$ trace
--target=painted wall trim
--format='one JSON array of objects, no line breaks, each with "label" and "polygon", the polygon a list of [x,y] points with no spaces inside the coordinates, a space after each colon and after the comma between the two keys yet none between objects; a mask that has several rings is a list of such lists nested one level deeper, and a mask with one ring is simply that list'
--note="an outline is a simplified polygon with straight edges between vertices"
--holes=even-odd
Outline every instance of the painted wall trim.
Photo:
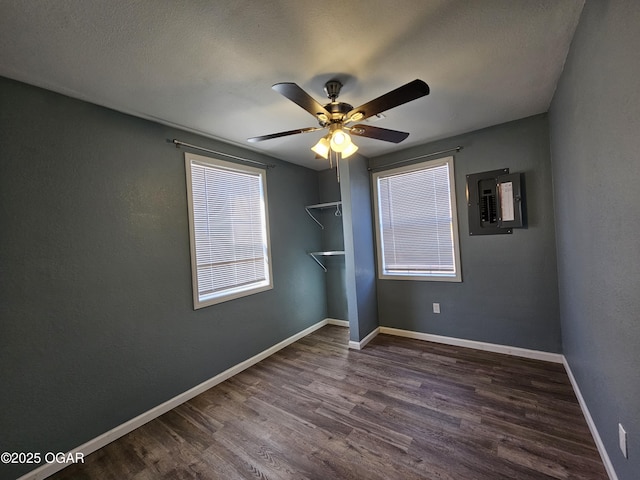
[{"label": "painted wall trim", "polygon": [[372,339],[380,333],[380,327],[378,327],[368,334],[364,339],[359,342],[353,341],[350,340],[348,345],[350,349],[360,350],[366,346]]},{"label": "painted wall trim", "polygon": [[563,364],[568,376],[584,416],[602,460],[606,471],[610,479],[611,480],[618,480],[618,478],[599,433],[584,399],[577,382],[565,357],[563,355]]},{"label": "painted wall trim", "polygon": [[[328,324],[344,325],[343,321],[326,318],[250,358],[226,370],[206,381],[188,390],[126,422],[83,444],[69,452],[73,454],[82,453],[85,457],[112,442],[200,394],[261,361],[280,350]],[[65,468],[67,464],[50,463],[42,465],[34,470],[18,478],[17,480],[42,480]]]},{"label": "painted wall trim", "polygon": [[379,327],[380,333],[439,343],[456,346],[481,350],[527,358],[541,360],[556,363],[563,363],[563,355],[554,353],[509,346],[443,336],[418,332],[399,329],[388,327]]},{"label": "painted wall trim", "polygon": [[328,318],[324,320],[328,323],[326,324],[339,326],[349,328],[349,321],[347,320],[342,320],[330,318]]}]

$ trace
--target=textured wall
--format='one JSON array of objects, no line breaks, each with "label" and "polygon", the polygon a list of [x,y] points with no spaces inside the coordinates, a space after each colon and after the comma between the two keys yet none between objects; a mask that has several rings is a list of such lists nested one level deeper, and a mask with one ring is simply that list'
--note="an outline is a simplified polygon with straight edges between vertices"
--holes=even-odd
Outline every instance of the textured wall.
[{"label": "textured wall", "polygon": [[[638,79],[640,75],[637,48],[640,43],[640,2],[630,1],[587,2],[550,110],[551,140],[557,230],[558,262],[564,352],[619,478],[626,480],[637,479],[640,471],[640,317],[640,218],[638,204],[638,183],[640,179],[640,97]],[[628,433],[629,459],[623,457],[618,447],[618,421],[623,424]]]},{"label": "textured wall", "polygon": [[[463,283],[396,280],[378,280],[378,304],[380,325],[414,331],[552,352],[561,352],[561,344],[556,267],[555,239],[547,115],[540,115],[481,130],[374,159],[371,165],[378,166],[460,145],[465,148],[455,155],[455,173]],[[513,235],[469,236],[466,196],[466,175],[508,167],[511,172],[523,172],[525,180],[528,228],[514,230]],[[433,302],[440,302],[441,314],[432,313]]]},{"label": "textured wall", "polygon": [[[0,381],[0,451],[48,452],[68,451],[327,317],[323,272],[306,256],[306,250],[320,248],[321,234],[304,212],[304,205],[318,202],[318,173],[19,83],[0,78]],[[165,141],[174,137],[234,154],[279,164],[267,172],[274,283],[274,290],[194,311],[192,305],[186,189],[183,153]],[[13,478],[34,467],[0,466],[0,478]]]}]

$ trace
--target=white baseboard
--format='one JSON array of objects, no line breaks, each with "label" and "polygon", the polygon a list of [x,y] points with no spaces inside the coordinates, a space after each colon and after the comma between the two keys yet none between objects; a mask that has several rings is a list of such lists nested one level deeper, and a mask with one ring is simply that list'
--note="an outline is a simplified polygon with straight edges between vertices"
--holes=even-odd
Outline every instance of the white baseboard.
[{"label": "white baseboard", "polygon": [[[257,363],[280,350],[326,325],[344,321],[325,319],[317,323],[250,358],[232,367],[204,382],[120,425],[72,450],[70,453],[74,455],[81,452],[85,457],[90,454],[167,412]],[[67,466],[65,463],[46,463],[16,480],[42,480],[52,475]]]},{"label": "white baseboard", "polygon": [[[377,328],[368,335],[363,340],[359,342],[349,340],[348,347],[351,349],[359,350],[363,348],[368,343],[379,333],[379,328]],[[326,318],[327,324],[340,326],[349,328],[349,322],[346,320],[342,320]]]},{"label": "white baseboard", "polygon": [[563,364],[569,378],[575,394],[593,438],[602,460],[606,471],[610,479],[611,480],[618,480],[618,478],[611,461],[594,422],[575,378],[565,357],[563,355]]},{"label": "white baseboard", "polygon": [[360,350],[366,346],[372,339],[380,333],[380,327],[378,327],[371,332],[362,340],[358,342],[350,340],[348,345],[350,349]]},{"label": "white baseboard", "polygon": [[557,363],[563,363],[563,355],[559,354],[522,348],[476,341],[443,336],[399,329],[388,327],[380,327],[380,333],[445,344],[505,354]]},{"label": "white baseboard", "polygon": [[330,318],[328,318],[324,320],[326,320],[327,324],[332,325],[340,326],[344,327],[349,328],[349,322],[346,320],[342,320]]}]

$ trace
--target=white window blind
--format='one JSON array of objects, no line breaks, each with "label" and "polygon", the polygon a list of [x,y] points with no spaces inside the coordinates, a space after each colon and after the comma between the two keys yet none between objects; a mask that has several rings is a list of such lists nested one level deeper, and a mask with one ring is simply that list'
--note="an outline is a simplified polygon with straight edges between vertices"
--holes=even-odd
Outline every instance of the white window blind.
[{"label": "white window blind", "polygon": [[266,210],[265,174],[263,170],[186,153],[190,191],[192,247],[192,269],[194,269],[194,304],[197,308],[271,288],[267,219]]},{"label": "white window blind", "polygon": [[460,281],[460,272],[452,168],[452,156],[444,160],[428,162],[374,174],[374,187],[376,191],[377,203],[376,213],[379,260],[379,271],[381,278],[405,278],[456,281]]}]

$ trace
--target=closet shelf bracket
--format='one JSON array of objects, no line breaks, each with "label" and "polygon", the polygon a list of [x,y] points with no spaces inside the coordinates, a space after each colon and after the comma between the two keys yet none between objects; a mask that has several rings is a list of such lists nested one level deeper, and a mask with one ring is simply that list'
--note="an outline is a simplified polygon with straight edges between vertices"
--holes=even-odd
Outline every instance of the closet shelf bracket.
[{"label": "closet shelf bracket", "polygon": [[314,252],[307,252],[324,271],[326,274],[327,269],[323,263],[322,263],[318,257],[327,256],[336,256],[345,255],[345,251],[318,251]]},{"label": "closet shelf bracket", "polygon": [[342,214],[341,207],[342,201],[337,201],[335,202],[331,202],[325,203],[306,206],[305,209],[309,216],[324,230],[324,225],[312,214],[311,209],[323,209],[335,207],[336,210],[335,215],[340,217]]}]

